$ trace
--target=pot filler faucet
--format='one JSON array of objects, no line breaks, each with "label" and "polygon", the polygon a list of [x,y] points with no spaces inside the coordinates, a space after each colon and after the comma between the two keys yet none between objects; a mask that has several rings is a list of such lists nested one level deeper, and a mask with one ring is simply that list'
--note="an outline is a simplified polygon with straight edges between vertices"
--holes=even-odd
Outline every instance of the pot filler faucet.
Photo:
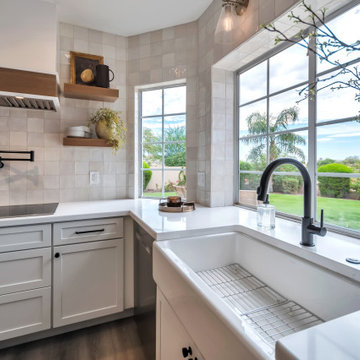
[{"label": "pot filler faucet", "polygon": [[274,170],[279,166],[283,164],[291,164],[298,168],[303,178],[304,184],[304,215],[302,218],[302,236],[301,245],[312,247],[314,244],[313,235],[325,236],[328,230],[323,226],[324,214],[323,210],[321,210],[321,220],[320,227],[314,225],[311,215],[311,179],[307,170],[303,164],[295,159],[287,158],[280,158],[270,163],[266,168],[263,173],[260,181],[260,185],[257,189],[258,199],[260,201],[265,201],[268,192],[269,180]]}]

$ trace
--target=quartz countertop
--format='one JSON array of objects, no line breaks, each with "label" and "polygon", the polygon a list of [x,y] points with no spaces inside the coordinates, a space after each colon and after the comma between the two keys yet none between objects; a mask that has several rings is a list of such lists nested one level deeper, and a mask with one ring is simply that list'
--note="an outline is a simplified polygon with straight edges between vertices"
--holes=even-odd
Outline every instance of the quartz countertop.
[{"label": "quartz countertop", "polygon": [[141,199],[126,199],[124,200],[92,201],[59,203],[54,215],[13,217],[0,219],[0,227],[17,226],[46,223],[124,216],[130,216],[138,223],[156,240],[163,240],[233,231],[241,232],[277,247],[360,282],[360,265],[351,264],[346,262],[346,258],[360,258],[360,240],[329,232],[324,238],[315,236],[316,246],[311,249],[300,245],[301,229],[300,223],[279,218],[276,218],[276,227],[272,230],[258,229],[256,221],[256,212],[236,206],[210,208],[197,205],[195,212],[183,213],[165,213],[158,210],[159,200]]},{"label": "quartz countertop", "polygon": [[[126,200],[91,201],[66,203],[60,203],[54,215],[36,216],[29,216],[0,219],[0,227],[18,226],[47,223],[125,216],[129,216],[146,230],[157,241],[194,236],[235,231],[241,232],[295,255],[356,281],[360,282],[360,266],[345,262],[348,257],[360,259],[360,240],[330,232],[324,237],[315,236],[316,247],[308,248],[300,245],[301,229],[300,223],[279,218],[276,218],[276,227],[272,230],[265,230],[257,228],[256,212],[236,206],[210,208],[197,205],[196,211],[188,213],[167,213],[159,212],[158,207],[159,201],[146,199]],[[359,337],[359,329],[357,325],[359,321],[360,312],[320,325],[320,330],[315,327],[283,339],[279,344],[279,359],[307,358],[302,356],[306,348],[299,348],[298,343],[305,341],[311,354],[310,344],[317,339],[328,334],[330,341],[335,341],[342,328],[349,326],[353,329],[352,336]],[[354,340],[353,350],[358,352],[357,344]],[[338,350],[345,343],[339,342]],[[317,340],[316,345],[321,342]]]},{"label": "quartz countertop", "polygon": [[276,360],[295,360],[299,359],[304,360],[332,360],[352,360],[359,359],[360,349],[360,344],[359,340],[360,334],[360,311],[326,322],[322,324],[280,339],[276,346]]}]

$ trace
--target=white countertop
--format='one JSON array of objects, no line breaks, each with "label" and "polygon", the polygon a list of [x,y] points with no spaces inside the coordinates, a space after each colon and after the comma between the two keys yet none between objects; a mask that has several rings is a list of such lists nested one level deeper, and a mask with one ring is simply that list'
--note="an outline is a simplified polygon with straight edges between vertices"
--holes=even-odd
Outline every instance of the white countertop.
[{"label": "white countertop", "polygon": [[0,219],[0,227],[16,226],[45,223],[50,223],[98,218],[125,216],[130,216],[138,223],[156,240],[167,240],[177,238],[233,231],[238,231],[246,234],[308,260],[350,278],[360,281],[360,265],[354,265],[346,262],[346,257],[360,258],[360,240],[336,234],[330,232],[323,238],[315,236],[317,245],[311,249],[300,245],[301,229],[300,224],[292,221],[276,218],[276,229],[267,231],[258,228],[256,222],[256,212],[234,206],[210,208],[197,205],[196,211],[189,213],[182,213],[178,214],[158,212],[158,200],[140,199],[133,200],[127,199],[125,200],[93,201],[63,203],[59,204],[54,215],[6,218]]},{"label": "white countertop", "polygon": [[294,334],[279,340],[276,346],[276,360],[295,360],[299,359],[304,360],[354,360],[360,358],[360,311],[353,313]]},{"label": "white countertop", "polygon": [[[178,238],[234,231],[241,232],[284,250],[330,270],[360,282],[360,265],[355,265],[345,262],[347,257],[360,258],[360,240],[336,234],[330,232],[323,238],[315,236],[316,247],[310,248],[300,246],[301,224],[292,221],[276,218],[276,229],[267,231],[258,228],[256,222],[256,212],[234,206],[211,208],[203,207],[198,205],[196,211],[189,213],[174,214],[158,212],[158,200],[139,199],[135,200],[128,200],[118,200],[60,203],[54,215],[26,217],[6,218],[0,219],[0,227],[16,226],[46,223],[124,216],[130,216],[138,223],[156,240],[166,240]],[[310,350],[310,343],[325,335],[320,331],[310,329],[293,335],[281,341],[280,347],[283,354],[288,354],[287,359],[303,358],[308,359],[312,357],[301,357],[305,350],[298,346],[298,341],[306,341],[309,345],[306,349]],[[355,336],[360,337],[358,325],[360,317],[360,312],[337,320],[345,329],[348,324],[353,329]],[[336,339],[337,333],[329,322],[329,332],[325,331],[330,337]],[[359,345],[355,344],[352,349]]]}]

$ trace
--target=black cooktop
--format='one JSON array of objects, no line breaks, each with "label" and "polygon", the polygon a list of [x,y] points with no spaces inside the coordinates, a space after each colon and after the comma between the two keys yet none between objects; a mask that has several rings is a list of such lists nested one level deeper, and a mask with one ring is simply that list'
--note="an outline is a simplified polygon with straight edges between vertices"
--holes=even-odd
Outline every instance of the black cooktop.
[{"label": "black cooktop", "polygon": [[48,203],[46,204],[36,204],[22,205],[4,206],[0,206],[0,218],[12,217],[27,216],[31,216],[50,215],[54,214],[59,203]]}]

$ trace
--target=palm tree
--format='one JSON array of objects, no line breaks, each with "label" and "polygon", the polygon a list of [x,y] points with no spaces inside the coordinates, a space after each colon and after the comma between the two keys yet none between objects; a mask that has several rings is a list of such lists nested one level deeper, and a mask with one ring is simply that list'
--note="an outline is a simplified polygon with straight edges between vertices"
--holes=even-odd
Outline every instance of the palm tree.
[{"label": "palm tree", "polygon": [[[306,144],[306,140],[295,133],[281,133],[277,135],[270,135],[269,140],[269,148],[270,162],[282,156],[294,155],[302,161],[305,162],[305,154],[299,146]],[[272,133],[288,130],[289,122],[295,123],[298,119],[298,107],[292,107],[281,111],[277,118],[272,118],[269,125],[269,132]],[[262,135],[267,133],[267,115],[256,112],[253,113],[246,119],[249,131],[249,136]],[[262,154],[266,153],[266,139],[264,136],[250,137],[243,141],[254,146],[249,153],[248,160],[255,162],[259,162],[262,157]]]}]

